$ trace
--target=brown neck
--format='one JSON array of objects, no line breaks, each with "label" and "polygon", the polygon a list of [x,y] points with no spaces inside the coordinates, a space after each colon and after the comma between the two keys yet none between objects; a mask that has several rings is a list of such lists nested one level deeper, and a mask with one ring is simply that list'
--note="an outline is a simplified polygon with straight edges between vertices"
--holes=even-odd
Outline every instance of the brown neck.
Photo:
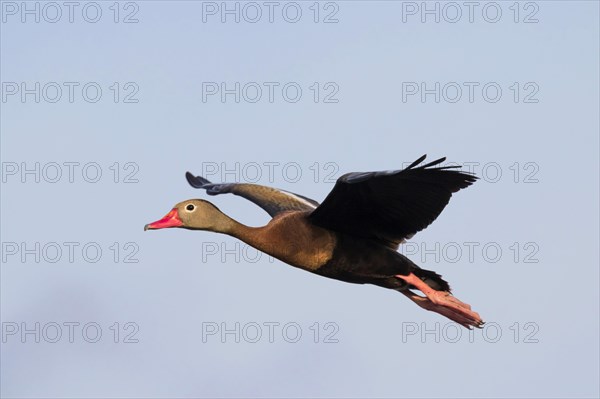
[{"label": "brown neck", "polygon": [[217,222],[211,230],[232,236],[261,251],[290,265],[309,270],[316,270],[328,261],[332,257],[336,240],[334,234],[313,226],[307,221],[304,212],[295,212],[272,219],[266,226],[258,227],[250,227],[242,224],[221,213],[218,217],[214,218]]},{"label": "brown neck", "polygon": [[222,218],[213,229],[210,229],[215,232],[229,235],[242,241],[253,247],[265,252],[270,253],[272,252],[271,244],[266,235],[267,231],[266,226],[260,227],[253,227],[247,226],[231,218],[223,213],[222,214]]}]

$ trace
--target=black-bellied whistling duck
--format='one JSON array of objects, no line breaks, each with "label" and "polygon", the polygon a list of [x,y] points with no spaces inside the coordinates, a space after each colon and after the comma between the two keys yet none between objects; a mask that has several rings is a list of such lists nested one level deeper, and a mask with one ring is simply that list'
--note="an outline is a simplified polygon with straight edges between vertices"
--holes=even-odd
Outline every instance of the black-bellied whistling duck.
[{"label": "black-bellied whistling duck", "polygon": [[[403,170],[346,174],[340,177],[322,204],[308,198],[282,190],[253,184],[239,183],[216,184],[187,172],[186,177],[192,187],[205,189],[209,195],[232,193],[250,200],[268,212],[272,219],[265,227],[248,227],[230,218],[208,201],[195,199],[180,202],[163,218],[145,226],[145,230],[177,227],[195,230],[206,230],[230,235],[290,265],[327,277],[353,283],[372,284],[399,291],[422,308],[439,313],[467,328],[483,326],[483,322],[478,314],[451,294],[449,284],[435,272],[422,269],[397,251],[400,244],[433,222],[446,206],[452,194],[470,185],[477,179],[474,175],[454,170],[457,166],[438,166],[445,158],[419,166],[425,155]],[[415,289],[421,291],[424,296],[413,293]]]}]

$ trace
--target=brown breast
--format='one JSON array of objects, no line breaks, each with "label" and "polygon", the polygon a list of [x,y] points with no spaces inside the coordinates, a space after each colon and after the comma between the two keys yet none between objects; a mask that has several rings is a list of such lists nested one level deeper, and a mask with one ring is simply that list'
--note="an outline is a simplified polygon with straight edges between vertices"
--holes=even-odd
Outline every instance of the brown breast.
[{"label": "brown breast", "polygon": [[279,214],[262,230],[262,243],[265,247],[260,249],[281,260],[293,266],[312,271],[316,270],[327,262],[332,257],[334,248],[336,244],[336,234],[330,231],[311,224],[306,217],[310,212],[301,212],[293,211]]}]

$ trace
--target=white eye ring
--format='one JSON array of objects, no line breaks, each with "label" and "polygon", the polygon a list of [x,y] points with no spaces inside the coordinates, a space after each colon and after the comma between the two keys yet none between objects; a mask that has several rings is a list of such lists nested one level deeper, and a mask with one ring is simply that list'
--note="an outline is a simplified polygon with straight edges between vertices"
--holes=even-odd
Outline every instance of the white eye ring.
[{"label": "white eye ring", "polygon": [[187,204],[189,205],[186,205],[185,210],[189,212],[193,212],[195,209],[195,205],[191,204]]}]

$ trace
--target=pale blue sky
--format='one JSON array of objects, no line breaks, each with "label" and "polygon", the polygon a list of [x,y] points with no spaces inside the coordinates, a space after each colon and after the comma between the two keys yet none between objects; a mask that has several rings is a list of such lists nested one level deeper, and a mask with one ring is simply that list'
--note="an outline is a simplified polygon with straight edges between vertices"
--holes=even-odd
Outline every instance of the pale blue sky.
[{"label": "pale blue sky", "polygon": [[[94,5],[79,2],[70,24],[65,5],[59,22],[51,23],[56,11],[40,2],[40,23],[33,14],[22,14],[21,2],[2,2],[1,38],[2,265],[1,270],[1,395],[12,397],[599,397],[598,153],[599,121],[598,2],[586,1],[498,2],[500,21],[493,23],[495,7],[479,2],[469,23],[467,7],[457,23],[450,23],[455,11],[440,1],[440,23],[427,13],[421,23],[421,2],[297,2],[302,14],[297,24],[284,20],[294,17],[295,4],[278,2],[270,24],[267,6],[258,1],[263,19],[250,24],[254,10],[240,2],[240,23],[207,13],[222,2],[152,1],[121,2],[116,24],[114,2],[96,2],[103,13],[97,23],[85,22],[95,15]],[[453,340],[456,330],[442,316],[424,311],[396,293],[373,286],[351,285],[309,274],[237,246],[239,259],[221,249],[236,249],[235,239],[213,233],[178,230],[143,232],[143,225],[162,217],[179,200],[208,197],[187,185],[183,173],[219,169],[212,179],[238,164],[242,180],[260,165],[259,181],[322,201],[334,184],[330,180],[346,172],[397,169],[423,154],[471,164],[482,180],[456,195],[439,219],[404,248],[418,265],[441,273],[453,287],[457,297],[471,304],[488,322],[488,329]],[[249,225],[265,224],[269,216],[241,197],[209,197],[224,212]],[[251,84],[239,102],[203,93],[203,82]],[[247,327],[240,343],[205,332],[220,325]],[[430,89],[440,82],[440,103],[431,95],[403,97],[403,88],[422,86]],[[97,343],[87,343],[79,329],[94,322],[103,330]],[[301,327],[302,338],[289,344],[279,329],[288,322]],[[296,103],[285,101],[281,88],[288,83],[303,90]],[[486,101],[480,89],[486,85],[503,90],[498,102]],[[31,254],[22,259],[22,242],[30,249],[40,242],[40,263]],[[40,82],[39,104],[30,93],[21,101],[22,83],[35,92],[35,82]],[[88,83],[88,100],[98,86],[103,93],[96,103],[85,101],[81,89]],[[22,327],[32,329],[40,322],[40,344],[32,333],[21,337]],[[33,174],[21,176],[22,167],[33,168],[39,162],[40,184]],[[257,85],[265,89],[259,102],[249,102]],[[279,323],[272,343],[267,337],[269,322]],[[68,341],[68,322],[78,323],[72,344]],[[262,339],[251,344],[256,324],[262,327]],[[71,184],[65,162],[77,162]],[[337,343],[324,343],[326,333],[336,330]],[[137,325],[136,343],[122,342]],[[74,260],[70,263],[66,243],[74,242]],[[55,322],[64,334],[52,344]],[[103,174],[97,183],[87,182],[98,168]],[[451,103],[457,86],[463,89],[460,101]],[[124,263],[124,256],[135,251],[136,263]],[[268,102],[268,84],[274,86],[274,102]],[[62,98],[52,104],[56,87],[61,87]],[[100,260],[92,263],[96,247],[103,251]],[[472,104],[467,97],[469,84],[475,89]],[[52,184],[58,163],[62,176]],[[339,22],[322,23],[327,14]],[[122,23],[128,14],[138,23]],[[120,333],[114,344],[115,322]],[[320,333],[314,343],[315,322]]]}]

